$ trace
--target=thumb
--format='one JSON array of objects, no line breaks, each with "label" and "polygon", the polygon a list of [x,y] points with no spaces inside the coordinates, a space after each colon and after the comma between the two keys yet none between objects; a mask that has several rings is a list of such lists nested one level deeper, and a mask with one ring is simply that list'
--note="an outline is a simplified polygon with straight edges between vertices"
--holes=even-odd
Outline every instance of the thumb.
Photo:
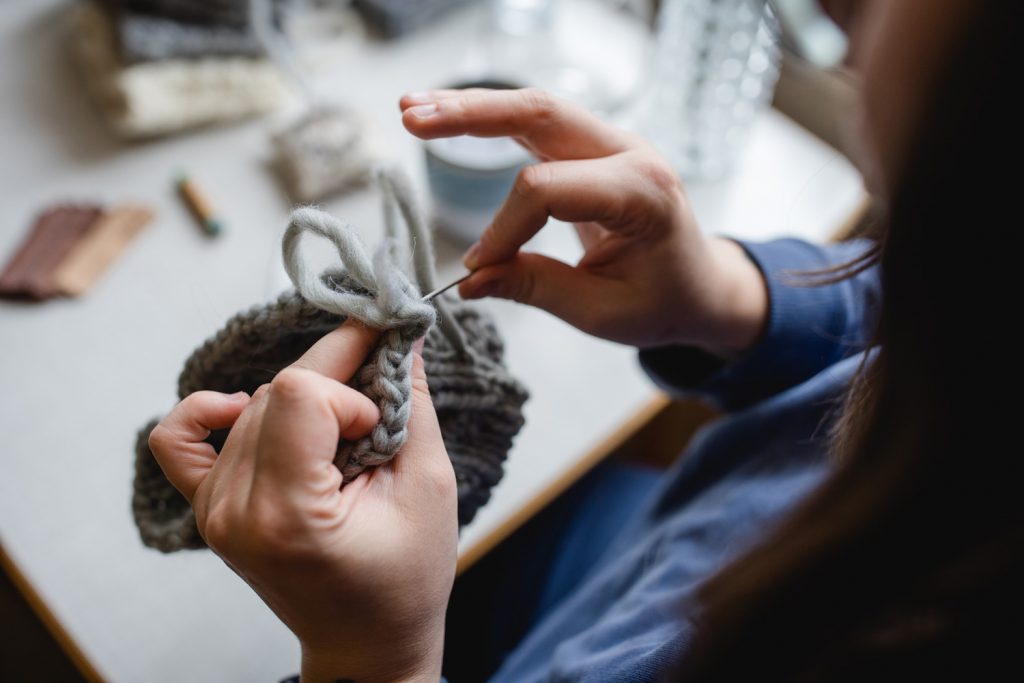
[{"label": "thumb", "polygon": [[482,267],[475,271],[460,285],[459,292],[463,298],[472,299],[490,296],[512,300],[545,310],[579,328],[586,307],[593,306],[595,287],[600,285],[602,281],[592,274],[553,258],[534,253],[520,253],[509,260]]},{"label": "thumb", "polygon": [[407,495],[401,492],[407,490],[409,495],[419,495],[412,492],[436,491],[436,486],[450,486],[454,492],[454,472],[442,436],[436,412],[430,395],[422,356],[417,349],[413,352],[411,410],[407,431],[407,439],[401,450],[390,463],[395,477],[393,481],[399,495]]},{"label": "thumb", "polygon": [[149,441],[150,449],[170,482],[191,502],[197,489],[211,469],[218,455],[211,444],[205,442],[211,431],[233,426],[251,399],[244,391],[231,395],[210,391],[200,391],[187,396],[150,432]]}]

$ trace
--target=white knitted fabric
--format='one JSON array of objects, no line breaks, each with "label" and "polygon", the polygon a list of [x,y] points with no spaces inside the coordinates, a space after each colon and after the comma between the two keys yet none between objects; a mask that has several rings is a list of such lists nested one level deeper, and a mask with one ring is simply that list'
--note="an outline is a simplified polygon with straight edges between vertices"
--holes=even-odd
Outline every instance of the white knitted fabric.
[{"label": "white knitted fabric", "polygon": [[270,111],[284,103],[289,95],[289,87],[277,68],[264,58],[214,57],[192,59],[173,59],[129,65],[122,64],[117,52],[115,38],[109,17],[91,2],[74,7],[73,36],[74,47],[88,87],[111,126],[119,135],[129,138],[156,136],[198,126],[237,119]]}]

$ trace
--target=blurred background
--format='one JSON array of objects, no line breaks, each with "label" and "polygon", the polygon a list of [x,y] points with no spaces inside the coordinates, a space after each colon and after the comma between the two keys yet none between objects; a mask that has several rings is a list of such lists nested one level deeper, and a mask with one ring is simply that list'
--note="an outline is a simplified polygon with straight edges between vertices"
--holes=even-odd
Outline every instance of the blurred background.
[{"label": "blurred background", "polygon": [[[690,185],[701,221],[717,232],[737,228],[760,215],[768,235],[813,223],[815,236],[830,234],[863,199],[858,179],[849,164],[844,114],[854,107],[851,80],[841,66],[844,38],[809,0],[120,0],[5,0],[0,6],[0,139],[2,143],[0,253],[0,448],[0,680],[135,680],[133,671],[188,671],[173,643],[156,654],[124,652],[126,633],[150,631],[179,592],[214,572],[205,560],[166,558],[142,549],[130,525],[132,431],[173,404],[174,379],[188,353],[234,312],[268,299],[288,286],[279,258],[279,239],[290,207],[314,202],[357,226],[370,245],[380,236],[380,208],[371,173],[379,164],[396,164],[408,172],[434,227],[441,280],[460,275],[459,255],[483,230],[529,156],[510,140],[460,138],[421,143],[403,132],[396,103],[403,92],[449,87],[543,87],[649,138]],[[512,371],[541,378],[548,368],[521,350],[545,323],[497,304],[497,317],[509,339]],[[627,378],[594,394],[625,424],[652,395],[632,367]],[[553,339],[566,334],[562,369],[583,357],[593,366],[629,352],[581,342],[560,327],[549,328]],[[571,260],[579,251],[568,231],[551,230],[530,245]],[[658,420],[643,419],[604,450],[628,448],[643,427],[658,432]],[[214,680],[234,679],[214,655],[200,667]],[[201,593],[181,608],[214,622]],[[679,447],[654,437],[640,437],[645,453]],[[763,204],[746,208],[736,198],[752,191]],[[538,397],[532,424],[542,423],[543,397]],[[157,588],[140,583],[152,572],[162,577]],[[621,404],[604,401],[602,392],[622,395]],[[591,453],[592,443],[565,446]],[[521,480],[510,470],[508,490]],[[658,409],[662,424],[676,418]],[[136,587],[118,594],[116,583]]]}]

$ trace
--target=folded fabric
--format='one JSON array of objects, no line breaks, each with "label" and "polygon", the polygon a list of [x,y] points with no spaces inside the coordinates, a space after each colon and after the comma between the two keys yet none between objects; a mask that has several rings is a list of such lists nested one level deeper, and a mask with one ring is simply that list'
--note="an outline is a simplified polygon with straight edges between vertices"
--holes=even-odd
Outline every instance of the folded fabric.
[{"label": "folded fabric", "polygon": [[108,15],[92,2],[78,6],[74,24],[75,48],[87,82],[100,108],[116,132],[125,137],[144,137],[165,134],[192,127],[237,119],[270,111],[283,103],[289,95],[289,89],[279,70],[267,60],[244,57],[205,57],[197,59],[175,59],[126,65],[122,63],[117,52],[114,28]]},{"label": "folded fabric", "polygon": [[242,29],[248,26],[250,0],[100,0],[108,10],[124,14],[134,13],[166,18],[180,22],[199,24],[231,26]]},{"label": "folded fabric", "polygon": [[261,57],[264,52],[255,35],[246,27],[241,28],[214,24],[195,24],[185,23],[162,17],[139,14],[121,14],[115,22],[116,35],[122,60],[128,64],[169,59],[182,59],[221,56]]},{"label": "folded fabric", "polygon": [[294,201],[313,202],[364,184],[370,180],[373,155],[367,145],[367,125],[354,111],[333,106],[323,106],[312,110],[274,136],[278,165],[289,194]]},{"label": "folded fabric", "polygon": [[139,205],[122,205],[109,210],[100,216],[54,271],[52,277],[52,286],[55,291],[68,296],[80,296],[91,288],[117,260],[139,234],[153,218],[153,211],[147,207]]},{"label": "folded fabric", "polygon": [[[190,356],[179,378],[178,395],[182,398],[198,390],[251,392],[297,358],[317,340],[350,316],[383,331],[380,342],[350,383],[379,406],[382,420],[368,436],[354,443],[340,442],[335,462],[348,482],[368,467],[379,466],[394,457],[404,443],[410,410],[412,343],[425,334],[423,357],[433,402],[457,480],[460,525],[471,521],[503,474],[503,462],[523,422],[522,406],[529,394],[503,365],[504,345],[492,320],[477,308],[451,298],[437,298],[432,305],[420,300],[420,292],[435,287],[429,232],[413,205],[407,181],[391,172],[380,176],[386,203],[385,220],[390,240],[398,236],[398,212],[408,224],[415,265],[413,279],[406,275],[400,246],[394,241],[384,243],[371,263],[351,229],[327,214],[310,208],[295,211],[283,242],[285,265],[297,289],[283,294],[277,301],[241,312]],[[133,513],[144,544],[166,552],[203,546],[190,506],[165,478],[147,445],[155,420],[139,432],[136,449]],[[299,248],[301,238],[309,233],[331,240],[342,263],[320,274],[309,270]],[[208,440],[219,450],[227,434],[215,432]]]},{"label": "folded fabric", "polygon": [[138,205],[122,205],[106,211],[95,205],[58,204],[40,214],[18,247],[0,272],[0,297],[42,300],[60,295],[80,296],[88,291],[117,260],[154,216],[149,208]]},{"label": "folded fabric", "polygon": [[26,237],[0,274],[0,296],[45,299],[58,293],[53,281],[54,272],[60,267],[62,262],[102,214],[101,208],[94,205],[58,205],[40,214]]}]

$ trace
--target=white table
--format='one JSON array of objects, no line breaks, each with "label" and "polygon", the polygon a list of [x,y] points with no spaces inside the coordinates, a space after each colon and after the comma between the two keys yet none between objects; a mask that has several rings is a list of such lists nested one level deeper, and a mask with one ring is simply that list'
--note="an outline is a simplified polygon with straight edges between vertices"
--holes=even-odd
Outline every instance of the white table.
[{"label": "white table", "polygon": [[[173,404],[175,381],[184,358],[234,312],[266,298],[278,285],[278,241],[289,207],[266,167],[268,123],[258,121],[140,145],[123,146],[110,139],[81,88],[65,48],[57,1],[0,4],[0,139],[2,143],[0,257],[7,257],[38,210],[58,199],[143,202],[157,209],[157,220],[110,274],[85,299],[34,304],[0,303],[0,539],[15,577],[84,667],[111,681],[272,681],[296,671],[299,648],[289,633],[240,580],[207,551],[166,556],[141,547],[129,513],[134,430]],[[474,557],[504,532],[519,509],[582,463],[600,456],[664,400],[641,374],[632,349],[587,337],[546,314],[505,302],[486,302],[507,338],[509,367],[532,391],[523,428],[491,502],[462,535],[463,557]],[[822,240],[841,224],[862,199],[859,178],[843,158],[774,111],[760,119],[735,175],[723,183],[689,186],[697,215],[707,229],[752,239],[791,234]],[[419,146],[399,127],[397,95],[457,76],[478,16],[470,9],[395,45],[367,44],[353,51],[342,81],[361,107],[373,115],[422,194],[424,186]],[[228,233],[212,243],[199,233],[173,194],[170,181],[177,168],[190,167],[213,196],[228,224]],[[367,242],[376,242],[380,221],[377,197],[364,194],[328,203],[326,208],[362,227]],[[568,226],[552,225],[531,246],[568,259],[579,252]],[[439,243],[441,277],[458,273],[458,248]]]}]

